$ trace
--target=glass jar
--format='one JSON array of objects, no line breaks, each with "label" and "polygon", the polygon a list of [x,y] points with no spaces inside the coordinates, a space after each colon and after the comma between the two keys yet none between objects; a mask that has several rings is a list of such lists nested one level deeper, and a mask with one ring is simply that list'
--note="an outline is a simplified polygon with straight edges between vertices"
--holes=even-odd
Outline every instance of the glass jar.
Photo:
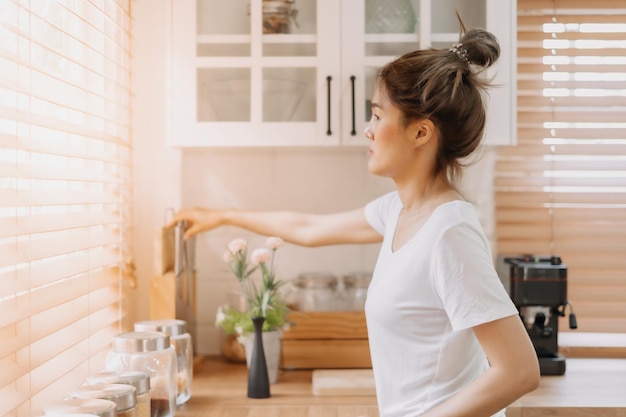
[{"label": "glass jar", "polygon": [[68,399],[47,405],[43,407],[44,416],[72,416],[85,414],[98,416],[101,417],[116,417],[116,403],[110,400],[87,398],[68,398]]},{"label": "glass jar", "polygon": [[122,384],[95,384],[93,385],[84,385],[70,392],[69,398],[98,399],[108,400],[114,402],[116,406],[116,417],[137,417],[136,412],[136,391],[133,386]]},{"label": "glass jar", "polygon": [[87,376],[86,385],[90,385],[107,383],[110,384],[124,384],[133,386],[136,391],[136,411],[137,417],[150,417],[150,377],[147,373],[138,371],[102,371],[93,375]]},{"label": "glass jar", "polygon": [[105,362],[105,369],[110,371],[129,370],[144,372],[150,375],[150,408],[152,417],[172,417],[175,412],[176,402],[176,353],[171,344],[169,336],[160,332],[126,332],[113,337],[113,348],[108,352]]},{"label": "glass jar", "polygon": [[295,306],[298,310],[309,311],[329,311],[336,310],[337,304],[337,299],[336,290],[338,282],[338,278],[332,274],[317,272],[301,273],[292,283],[295,288],[294,295]]},{"label": "glass jar", "polygon": [[346,308],[350,310],[364,310],[368,287],[372,277],[372,274],[368,272],[357,272],[349,274],[343,276],[344,293],[346,304]]},{"label": "glass jar", "polygon": [[193,351],[191,335],[187,331],[187,321],[176,319],[162,320],[143,321],[135,323],[134,327],[135,331],[154,332],[161,332],[167,334],[176,353],[177,359],[177,389],[176,404],[181,405],[187,402],[191,396],[191,385],[193,374]]},{"label": "glass jar", "polygon": [[297,9],[293,8],[294,0],[263,0],[262,8],[263,12],[263,34],[271,34],[292,33],[292,23],[296,24]]}]

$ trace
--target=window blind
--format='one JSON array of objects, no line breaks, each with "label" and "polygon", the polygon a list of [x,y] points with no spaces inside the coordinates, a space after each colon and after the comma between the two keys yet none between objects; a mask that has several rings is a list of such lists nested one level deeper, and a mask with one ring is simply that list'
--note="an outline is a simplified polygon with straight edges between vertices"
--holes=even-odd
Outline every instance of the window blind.
[{"label": "window blind", "polygon": [[0,341],[0,416],[35,416],[44,404],[61,400],[90,373],[102,369],[113,336],[120,332],[124,315],[121,289],[127,264],[132,258],[130,104],[130,0],[1,0],[0,8]]},{"label": "window blind", "polygon": [[[496,234],[498,253],[558,254],[568,268],[568,296],[577,315],[579,332],[626,332],[626,118],[626,3],[619,0],[518,0],[518,146],[497,150],[495,187],[496,195]],[[566,321],[559,329],[569,330]]]}]

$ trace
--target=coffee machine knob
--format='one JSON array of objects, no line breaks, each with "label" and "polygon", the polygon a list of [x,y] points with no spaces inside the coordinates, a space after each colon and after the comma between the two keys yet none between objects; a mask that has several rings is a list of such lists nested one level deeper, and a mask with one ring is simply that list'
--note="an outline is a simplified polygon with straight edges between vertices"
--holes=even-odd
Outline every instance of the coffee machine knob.
[{"label": "coffee machine knob", "polygon": [[546,319],[545,313],[539,312],[535,315],[534,324],[535,326],[541,329],[543,329],[545,325]]},{"label": "coffee machine knob", "polygon": [[534,323],[533,327],[538,334],[543,338],[547,338],[551,336],[553,331],[552,327],[546,326],[546,322],[547,316],[542,312],[538,312],[535,316]]}]

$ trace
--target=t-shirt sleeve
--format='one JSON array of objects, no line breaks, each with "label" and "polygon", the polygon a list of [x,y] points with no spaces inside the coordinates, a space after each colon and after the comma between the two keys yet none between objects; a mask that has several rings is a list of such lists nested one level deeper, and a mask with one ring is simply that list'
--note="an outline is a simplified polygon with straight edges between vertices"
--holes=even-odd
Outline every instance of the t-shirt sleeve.
[{"label": "t-shirt sleeve", "polygon": [[365,209],[365,216],[367,221],[376,231],[382,235],[384,235],[388,216],[393,202],[397,195],[396,191],[390,192],[375,199],[366,204]]},{"label": "t-shirt sleeve", "polygon": [[484,235],[467,224],[461,224],[446,230],[434,252],[435,286],[454,330],[459,330],[471,327],[498,319],[518,314],[517,309],[510,298],[497,274],[491,258],[491,251]]}]

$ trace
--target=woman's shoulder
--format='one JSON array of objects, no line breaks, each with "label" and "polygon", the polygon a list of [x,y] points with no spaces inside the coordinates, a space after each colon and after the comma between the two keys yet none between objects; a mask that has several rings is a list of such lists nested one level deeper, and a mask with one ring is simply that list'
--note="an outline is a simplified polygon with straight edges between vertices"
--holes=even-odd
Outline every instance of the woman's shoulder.
[{"label": "woman's shoulder", "polygon": [[393,191],[382,195],[371,201],[366,205],[364,210],[366,219],[371,226],[380,233],[383,234],[387,224],[391,221],[393,214],[399,212],[402,206],[397,191]]},{"label": "woman's shoulder", "polygon": [[468,226],[473,227],[480,226],[480,220],[475,205],[468,201],[463,199],[455,199],[443,202],[435,208],[431,217],[439,226],[442,230],[450,228]]},{"label": "woman's shoulder", "polygon": [[381,195],[370,201],[367,205],[371,205],[382,206],[388,208],[399,205],[402,205],[397,191],[394,190]]}]

